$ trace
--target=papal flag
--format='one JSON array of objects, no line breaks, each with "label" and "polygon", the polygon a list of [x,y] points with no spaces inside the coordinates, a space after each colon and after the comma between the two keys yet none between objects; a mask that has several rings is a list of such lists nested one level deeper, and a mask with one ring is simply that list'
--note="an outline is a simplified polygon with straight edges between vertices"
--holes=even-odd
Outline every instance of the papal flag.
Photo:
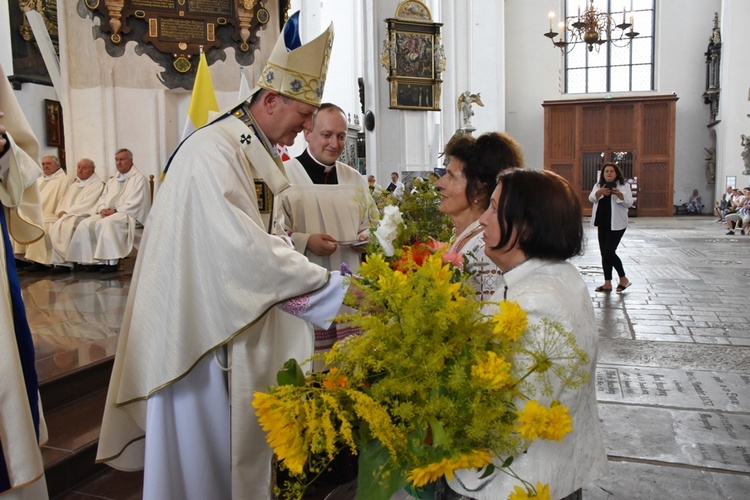
[{"label": "papal flag", "polygon": [[195,130],[205,125],[208,121],[210,111],[217,112],[219,110],[213,86],[209,69],[206,61],[205,54],[201,52],[189,107],[188,114],[181,141],[186,138]]}]

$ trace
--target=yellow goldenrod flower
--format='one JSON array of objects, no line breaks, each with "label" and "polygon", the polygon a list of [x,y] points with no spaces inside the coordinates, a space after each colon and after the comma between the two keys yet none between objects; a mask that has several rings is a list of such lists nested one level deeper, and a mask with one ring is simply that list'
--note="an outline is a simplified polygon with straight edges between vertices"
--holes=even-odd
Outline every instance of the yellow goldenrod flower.
[{"label": "yellow goldenrod flower", "polygon": [[522,335],[528,323],[526,312],[520,306],[516,301],[503,300],[499,305],[500,313],[493,315],[493,320],[495,323],[493,333],[503,339],[515,341]]},{"label": "yellow goldenrod flower", "polygon": [[479,378],[488,382],[490,389],[495,390],[499,390],[510,385],[512,381],[511,376],[512,364],[506,361],[505,357],[499,356],[494,351],[489,351],[485,360],[479,362],[471,367],[471,373],[473,377]]},{"label": "yellow goldenrod flower", "polygon": [[550,496],[549,485],[537,482],[536,491],[532,491],[520,485],[516,485],[513,492],[509,495],[508,500],[527,500],[531,499],[546,500],[550,500]]},{"label": "yellow goldenrod flower", "polygon": [[534,400],[530,400],[526,404],[517,419],[517,423],[516,428],[522,437],[529,440],[536,440],[542,433],[547,425],[547,409]]},{"label": "yellow goldenrod flower", "polygon": [[554,402],[547,411],[547,424],[541,435],[542,439],[560,441],[573,429],[572,424],[572,419],[568,412],[568,408],[558,402]]},{"label": "yellow goldenrod flower", "polygon": [[449,480],[453,480],[453,475],[456,470],[466,468],[472,468],[477,469],[483,467],[491,462],[491,456],[487,451],[481,450],[475,450],[475,451],[455,457],[449,459],[447,458],[435,463],[413,469],[407,478],[410,484],[416,487],[420,487],[433,482],[443,476]]}]

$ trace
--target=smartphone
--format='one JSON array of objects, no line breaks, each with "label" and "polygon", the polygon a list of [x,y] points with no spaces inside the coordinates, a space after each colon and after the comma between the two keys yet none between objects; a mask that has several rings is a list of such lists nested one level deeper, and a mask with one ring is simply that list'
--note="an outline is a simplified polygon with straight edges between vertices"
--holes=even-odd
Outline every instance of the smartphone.
[{"label": "smartphone", "polygon": [[617,182],[615,181],[611,181],[609,182],[605,182],[605,187],[609,189],[612,189],[617,187]]}]

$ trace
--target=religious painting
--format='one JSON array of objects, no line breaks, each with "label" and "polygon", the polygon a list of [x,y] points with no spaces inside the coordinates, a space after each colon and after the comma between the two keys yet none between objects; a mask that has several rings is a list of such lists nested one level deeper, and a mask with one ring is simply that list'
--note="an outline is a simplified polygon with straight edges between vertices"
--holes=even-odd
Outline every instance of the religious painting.
[{"label": "religious painting", "polygon": [[46,145],[52,147],[63,147],[63,135],[62,112],[60,102],[52,100],[44,99],[45,112],[46,134]]},{"label": "religious painting", "polygon": [[432,22],[429,10],[422,2],[415,0],[405,0],[400,3],[397,9],[395,18],[385,19],[388,26],[381,56],[381,63],[388,72],[387,79],[390,84],[390,109],[425,110],[440,111],[441,72],[445,69],[445,59],[443,46],[440,37],[440,28],[442,24]]},{"label": "religious painting", "polygon": [[411,78],[433,78],[433,37],[429,35],[401,32],[396,32],[396,64],[395,66],[396,76]]},{"label": "religious painting", "polygon": [[395,93],[396,99],[396,106],[403,109],[434,109],[434,88],[433,84],[409,83],[399,81],[397,82],[392,82],[392,86],[396,85],[395,92],[392,89],[392,95]]},{"label": "religious painting", "polygon": [[53,85],[43,58],[25,13],[35,9],[41,16],[54,47],[58,51],[57,0],[9,0],[7,8],[10,31],[9,36],[14,67],[5,69],[12,83],[17,84],[19,90],[21,83],[29,82],[44,85]]}]

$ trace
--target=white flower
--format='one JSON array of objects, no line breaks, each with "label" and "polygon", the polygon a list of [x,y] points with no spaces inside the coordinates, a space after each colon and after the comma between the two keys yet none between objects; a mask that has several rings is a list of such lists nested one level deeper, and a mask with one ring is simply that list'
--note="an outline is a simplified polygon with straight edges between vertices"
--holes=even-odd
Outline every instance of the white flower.
[{"label": "white flower", "polygon": [[391,257],[394,253],[394,249],[393,242],[396,238],[398,234],[398,226],[404,222],[400,211],[398,207],[394,205],[384,206],[383,216],[378,227],[374,233],[380,245],[383,249],[386,256]]}]

